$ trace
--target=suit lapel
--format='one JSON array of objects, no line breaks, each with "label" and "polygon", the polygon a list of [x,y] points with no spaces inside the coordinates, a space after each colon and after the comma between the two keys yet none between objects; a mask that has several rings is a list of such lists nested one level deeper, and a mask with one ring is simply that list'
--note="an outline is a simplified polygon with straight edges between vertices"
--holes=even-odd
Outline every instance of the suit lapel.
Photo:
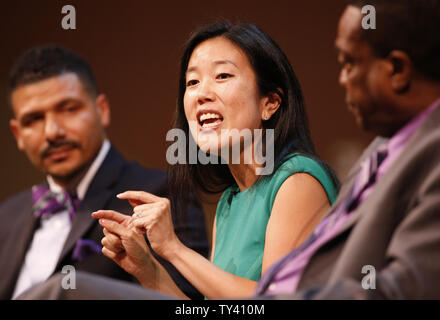
[{"label": "suit lapel", "polygon": [[37,221],[32,214],[32,192],[29,190],[22,199],[19,200],[18,206],[13,208],[13,212],[11,218],[14,222],[9,229],[9,236],[6,237],[6,242],[2,244],[2,259],[6,268],[1,267],[2,273],[0,280],[0,293],[4,293],[8,294],[2,299],[9,299],[12,295],[16,282],[18,276],[25,257],[26,251],[29,245],[32,240],[33,234],[37,224]]},{"label": "suit lapel", "polygon": [[114,191],[112,188],[117,181],[126,162],[116,151],[115,149],[111,148],[104,161],[95,176],[92,180],[83,200],[75,215],[72,225],[71,231],[67,239],[57,264],[57,269],[60,267],[62,262],[68,255],[74,247],[76,243],[93,225],[97,223],[97,220],[91,217],[91,213],[100,209],[104,208],[106,203],[114,196]]},{"label": "suit lapel", "polygon": [[[368,214],[370,210],[369,208],[371,203],[375,203],[377,199],[383,196],[387,191],[388,181],[394,181],[395,177],[400,174],[401,161],[393,164],[384,175],[376,184],[370,195],[368,197],[368,201],[365,201],[359,205],[355,214],[349,219],[344,227],[340,231],[338,235],[343,233],[350,229],[363,215]],[[425,138],[427,134],[438,128],[438,125],[440,121],[440,107],[438,107],[425,121],[422,125],[413,135],[409,140],[396,161],[408,158],[406,155],[410,155],[413,153],[413,149],[419,145],[421,140]],[[379,139],[383,141],[381,137],[375,140],[380,143]],[[354,183],[354,179],[352,183]]]},{"label": "suit lapel", "polygon": [[[430,132],[437,129],[440,121],[440,108],[439,106],[413,135],[404,148],[398,158],[396,163],[392,165],[381,179],[377,183],[369,196],[367,201],[362,202],[346,223],[331,240],[319,248],[310,259],[303,272],[303,276],[310,267],[312,260],[317,259],[323,249],[332,246],[347,238],[341,237],[354,227],[362,218],[371,213],[372,207],[372,203],[377,203],[385,198],[383,196],[389,194],[390,185],[395,181],[402,172],[402,168],[406,166],[405,162],[407,158],[411,158],[413,151]],[[365,157],[370,155],[377,146],[383,142],[382,138],[377,138],[367,149],[351,171],[351,178],[343,184],[348,186],[344,188],[346,193],[339,195],[337,203],[341,203],[346,198],[348,194],[347,190],[351,190],[357,174],[360,168],[360,164]],[[330,283],[334,281],[344,274],[346,268],[351,268],[345,259],[339,257],[330,277],[327,281]],[[306,276],[302,277],[297,287],[301,287],[305,280]]]},{"label": "suit lapel", "polygon": [[[341,189],[340,197],[338,197],[338,200],[333,208],[337,209],[339,205],[343,205],[352,189],[360,170],[360,167],[363,161],[369,157],[380,145],[384,143],[387,139],[381,137],[377,137],[369,146],[365,151],[360,158],[355,164],[350,172],[347,180],[343,189]],[[335,238],[339,235],[351,228],[361,217],[363,212],[361,209],[365,202],[360,204],[356,210],[358,211],[350,217],[344,226],[338,233]],[[377,188],[381,181],[379,181],[374,189],[378,189]]]},{"label": "suit lapel", "polygon": [[327,213],[325,216],[326,217],[334,212],[336,208],[338,208],[341,203],[346,200],[352,188],[360,169],[361,164],[378,146],[384,142],[384,138],[379,137],[373,140],[354,165],[345,178],[340,190],[337,198],[331,209]]},{"label": "suit lapel", "polygon": [[[440,121],[440,107],[438,107],[425,121],[422,125],[413,135],[409,140],[396,161],[399,161],[390,167],[383,177],[377,182],[368,198],[368,201],[361,203],[354,214],[350,217],[346,223],[330,242],[334,241],[341,235],[353,227],[362,217],[370,212],[370,204],[377,202],[379,198],[383,197],[387,192],[388,183],[395,180],[396,175],[400,174],[401,163],[399,159],[405,159],[413,153],[413,149],[419,145],[421,140],[425,138],[427,134],[438,128],[438,124]],[[371,144],[367,149],[351,171],[351,177],[347,184],[347,187],[344,188],[345,192],[338,197],[337,203],[341,203],[348,195],[349,190],[351,190],[360,167],[361,162],[373,152],[379,145],[385,141],[384,138],[378,137]]]}]

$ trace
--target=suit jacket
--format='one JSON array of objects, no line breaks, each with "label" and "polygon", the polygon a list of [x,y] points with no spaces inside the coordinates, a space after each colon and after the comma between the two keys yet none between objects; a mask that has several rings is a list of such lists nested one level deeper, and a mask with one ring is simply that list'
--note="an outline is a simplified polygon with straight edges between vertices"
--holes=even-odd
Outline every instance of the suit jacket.
[{"label": "suit jacket", "polygon": [[[103,235],[102,228],[96,219],[91,217],[91,213],[99,209],[111,209],[127,214],[132,214],[132,209],[127,200],[121,200],[115,197],[118,193],[128,190],[143,190],[163,197],[167,195],[166,176],[165,171],[144,169],[135,163],[128,162],[119,155],[115,149],[111,148],[104,161],[92,181],[82,202],[75,215],[70,233],[65,243],[54,272],[60,272],[65,265],[73,265],[76,270],[99,274],[104,276],[134,282],[138,282],[112,261],[100,253],[88,255],[83,261],[72,260],[72,251],[78,239],[90,239],[100,245]],[[32,200],[32,190],[27,190],[12,197],[0,205],[0,299],[10,299],[12,295],[28,248],[33,238],[34,232],[38,226],[38,220],[31,214]],[[205,230],[204,215],[198,203],[195,199],[190,205],[187,219],[179,224],[175,224],[175,231],[179,238],[188,246],[206,257],[208,253],[208,243]],[[155,255],[168,271],[183,291],[192,298],[201,298],[200,294],[184,279],[172,265]]]},{"label": "suit jacket", "polygon": [[[304,270],[295,295],[282,295],[278,298],[316,299],[440,299],[440,108],[437,108],[411,138],[398,158],[376,184],[367,199],[360,204],[347,223],[334,238],[319,249],[311,258]],[[335,206],[346,198],[353,185],[360,168],[360,163],[373,152],[384,138],[377,138],[366,150],[350,172],[342,187]],[[375,267],[375,289],[363,289],[362,279],[371,285],[374,274],[370,270],[362,272],[362,268],[367,265]]]}]

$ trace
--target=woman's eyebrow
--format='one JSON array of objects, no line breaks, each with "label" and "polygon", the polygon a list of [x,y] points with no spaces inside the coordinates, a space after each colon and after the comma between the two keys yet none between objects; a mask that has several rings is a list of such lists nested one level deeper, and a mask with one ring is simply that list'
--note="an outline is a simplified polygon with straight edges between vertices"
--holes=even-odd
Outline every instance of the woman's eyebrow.
[{"label": "woman's eyebrow", "polygon": [[213,62],[215,63],[213,64],[231,64],[237,68],[239,67],[232,61],[230,60],[218,60]]},{"label": "woman's eyebrow", "polygon": [[191,66],[193,67],[188,67],[186,73],[188,73],[196,70],[197,68],[197,66]]},{"label": "woman's eyebrow", "polygon": [[[239,67],[232,61],[230,60],[217,60],[212,63],[216,65],[227,64],[231,64],[237,68]],[[197,66],[190,66],[189,68],[188,66],[186,73],[193,72],[191,71],[196,71],[198,69]]]}]

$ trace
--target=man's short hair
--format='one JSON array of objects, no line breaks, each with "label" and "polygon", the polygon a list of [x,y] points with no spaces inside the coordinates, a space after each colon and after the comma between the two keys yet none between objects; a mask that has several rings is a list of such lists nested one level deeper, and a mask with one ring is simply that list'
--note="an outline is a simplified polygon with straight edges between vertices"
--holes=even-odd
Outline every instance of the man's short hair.
[{"label": "man's short hair", "polygon": [[363,38],[370,44],[377,56],[385,57],[393,50],[400,50],[406,52],[417,70],[422,74],[436,81],[440,81],[440,38],[439,34],[440,30],[440,0],[349,0],[347,4],[362,8],[367,5],[371,5],[375,7],[376,13],[376,29],[371,29],[361,30]]},{"label": "man's short hair", "polygon": [[98,95],[98,90],[96,81],[90,67],[84,59],[69,49],[53,44],[38,46],[30,49],[21,56],[16,62],[12,68],[9,79],[9,100],[13,91],[17,88],[23,85],[29,84],[67,73],[74,73],[78,76],[89,95],[94,98]]}]

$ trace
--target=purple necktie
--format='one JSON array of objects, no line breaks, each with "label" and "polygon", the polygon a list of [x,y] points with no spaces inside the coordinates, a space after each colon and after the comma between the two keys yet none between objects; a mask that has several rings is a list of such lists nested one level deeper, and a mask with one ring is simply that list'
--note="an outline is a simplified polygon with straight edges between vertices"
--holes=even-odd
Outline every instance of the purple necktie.
[{"label": "purple necktie", "polygon": [[388,155],[387,144],[382,144],[364,161],[361,164],[359,172],[346,200],[341,203],[341,207],[334,208],[333,212],[316,227],[313,233],[305,243],[299,250],[306,248],[310,243],[314,241],[322,235],[334,225],[341,215],[349,214],[357,208],[361,201],[364,192],[374,184],[375,184],[379,167]]},{"label": "purple necktie", "polygon": [[348,213],[356,209],[360,202],[363,192],[371,186],[375,184],[377,176],[378,170],[380,166],[386,158],[388,154],[387,143],[386,143],[379,146],[370,156],[367,161],[363,162],[359,173],[354,184],[350,193],[346,201],[346,208]]},{"label": "purple necktie", "polygon": [[55,193],[50,190],[48,186],[44,185],[34,186],[32,189],[32,198],[33,202],[32,211],[34,215],[38,218],[46,217],[56,213],[60,211],[67,210],[71,221],[73,220],[75,213],[79,206],[80,200],[74,195],[72,195],[65,191],[59,193]]},{"label": "purple necktie", "polygon": [[[327,230],[343,215],[349,214],[357,208],[361,201],[364,192],[375,184],[379,167],[387,157],[388,154],[387,143],[381,145],[365,160],[361,163],[359,172],[353,185],[346,199],[342,202],[340,206],[334,209],[332,213],[317,226],[309,241],[313,241],[322,235]],[[307,246],[303,246],[304,249]]]},{"label": "purple necktie", "polygon": [[[47,217],[60,211],[67,210],[69,215],[70,221],[73,221],[74,215],[80,204],[80,201],[76,195],[70,194],[66,191],[55,193],[50,190],[48,186],[44,185],[34,186],[32,189],[33,204],[32,211],[37,218]],[[73,261],[82,261],[90,255],[100,253],[102,248],[92,240],[88,239],[78,239],[73,250],[71,257]]]}]

